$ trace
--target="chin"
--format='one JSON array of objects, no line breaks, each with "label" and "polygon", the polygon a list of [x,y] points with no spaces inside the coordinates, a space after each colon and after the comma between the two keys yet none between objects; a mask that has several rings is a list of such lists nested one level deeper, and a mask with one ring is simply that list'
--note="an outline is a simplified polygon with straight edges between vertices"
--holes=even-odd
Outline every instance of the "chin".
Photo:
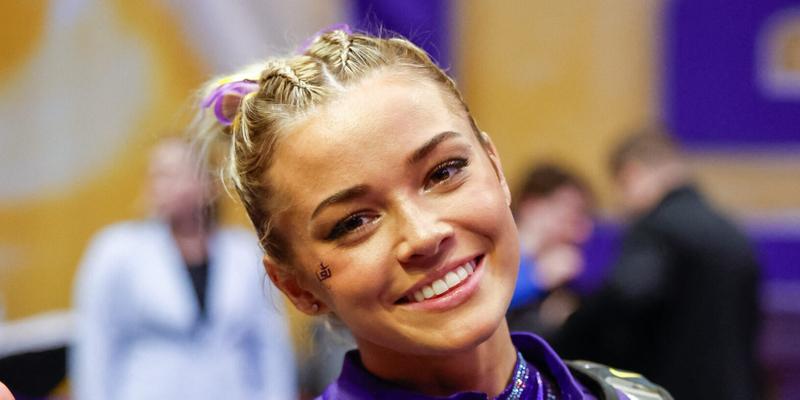
[{"label": "chin", "polygon": [[[455,354],[473,349],[490,339],[500,331],[507,332],[505,316],[512,294],[509,289],[514,287],[515,270],[504,270],[488,269],[477,291],[465,302],[453,308],[441,310],[420,309],[399,305],[400,312],[392,313],[384,319],[359,320],[361,338],[378,346],[396,352],[411,355],[431,356]],[[506,265],[504,262],[492,265]]]},{"label": "chin", "polygon": [[466,307],[451,315],[447,316],[448,320],[435,324],[429,324],[429,332],[419,344],[425,344],[431,354],[451,354],[474,348],[489,339],[501,329],[507,330],[505,315],[511,299],[511,294],[506,288],[514,286],[513,281],[509,284],[503,285],[500,280],[487,280],[482,288],[471,301],[471,307]]},{"label": "chin", "polygon": [[490,338],[505,326],[505,308],[498,299],[493,299],[498,304],[493,304],[489,307],[482,307],[478,310],[474,310],[468,315],[449,317],[450,319],[441,324],[434,324],[423,330],[415,330],[414,334],[407,336],[404,344],[393,348],[400,350],[404,348],[410,353],[425,355],[443,355],[454,354],[473,349]]}]

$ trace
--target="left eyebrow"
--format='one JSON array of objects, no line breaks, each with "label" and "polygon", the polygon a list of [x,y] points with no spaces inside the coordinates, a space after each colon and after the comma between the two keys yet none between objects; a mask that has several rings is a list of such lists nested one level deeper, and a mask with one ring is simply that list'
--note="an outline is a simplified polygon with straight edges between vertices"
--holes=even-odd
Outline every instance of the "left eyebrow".
[{"label": "left eyebrow", "polygon": [[407,164],[412,165],[417,163],[423,159],[429,154],[441,143],[449,139],[462,136],[460,133],[450,131],[446,131],[436,135],[412,153],[407,160]]}]

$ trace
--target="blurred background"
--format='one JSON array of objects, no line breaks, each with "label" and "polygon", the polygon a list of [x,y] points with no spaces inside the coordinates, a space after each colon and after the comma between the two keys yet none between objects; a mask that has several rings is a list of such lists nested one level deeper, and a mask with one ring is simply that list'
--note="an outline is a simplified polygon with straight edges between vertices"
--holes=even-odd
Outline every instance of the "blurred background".
[{"label": "blurred background", "polygon": [[[110,222],[145,217],[141,196],[149,148],[162,137],[180,135],[191,118],[196,101],[194,91],[208,78],[269,56],[289,53],[320,28],[344,21],[362,31],[383,28],[403,34],[424,47],[455,76],[480,127],[494,138],[512,187],[531,163],[542,159],[567,165],[587,178],[596,193],[600,222],[590,242],[582,287],[589,291],[601,278],[615,251],[617,202],[607,171],[608,150],[627,132],[654,121],[665,121],[688,154],[688,162],[709,197],[743,227],[755,244],[762,267],[760,362],[767,372],[770,398],[800,398],[800,189],[800,2],[796,0],[615,0],[602,2],[525,0],[497,1],[312,1],[243,0],[235,1],[5,0],[0,7],[0,219],[0,321],[9,326],[48,313],[55,318],[32,329],[55,343],[69,342],[69,319],[60,319],[71,306],[73,276],[91,236]],[[309,341],[308,320],[288,311],[299,354]],[[243,212],[230,202],[223,211],[223,222],[247,225]],[[19,351],[9,335],[0,336],[0,357]]]}]

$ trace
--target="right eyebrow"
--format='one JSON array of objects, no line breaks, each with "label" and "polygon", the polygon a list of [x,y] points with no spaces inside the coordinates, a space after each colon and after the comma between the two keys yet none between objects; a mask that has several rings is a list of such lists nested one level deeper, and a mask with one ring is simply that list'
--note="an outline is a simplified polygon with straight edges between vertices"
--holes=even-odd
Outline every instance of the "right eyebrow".
[{"label": "right eyebrow", "polygon": [[369,187],[366,185],[357,185],[338,192],[329,197],[324,200],[317,206],[312,214],[311,219],[313,219],[325,208],[337,204],[346,202],[364,196],[369,191]]},{"label": "right eyebrow", "polygon": [[407,164],[412,165],[422,160],[429,154],[441,143],[451,138],[462,136],[459,133],[451,131],[446,131],[436,135],[415,151],[407,160]]}]

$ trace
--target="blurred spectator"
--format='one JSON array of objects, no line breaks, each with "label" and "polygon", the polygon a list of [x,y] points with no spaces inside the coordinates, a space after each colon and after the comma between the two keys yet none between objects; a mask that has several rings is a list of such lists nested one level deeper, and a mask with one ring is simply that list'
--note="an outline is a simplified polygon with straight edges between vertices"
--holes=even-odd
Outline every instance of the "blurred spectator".
[{"label": "blurred spectator", "polygon": [[212,399],[291,399],[296,397],[296,382],[292,347],[282,313],[280,300],[269,300],[265,292],[278,292],[265,282],[256,238],[244,231],[217,228],[215,224],[211,179],[198,172],[198,165],[189,145],[176,139],[169,139],[156,146],[150,161],[148,196],[155,214],[151,220],[121,223],[107,228],[95,237],[85,256],[75,285],[76,315],[76,341],[71,363],[71,375],[75,396],[77,400]]},{"label": "blurred spectator", "polygon": [[529,171],[515,199],[515,217],[519,233],[521,256],[519,276],[508,314],[510,329],[534,332],[546,336],[564,320],[575,308],[574,296],[563,286],[582,272],[584,263],[580,246],[589,238],[593,227],[591,212],[593,197],[588,185],[578,176],[559,166],[547,163],[534,166]]},{"label": "blurred spectator", "polygon": [[732,223],[713,208],[692,184],[687,168],[674,143],[666,133],[655,127],[626,138],[611,154],[611,168],[625,212],[632,221],[624,237],[620,255],[603,287],[569,318],[556,345],[564,357],[592,359],[619,367],[638,371],[670,391],[676,399],[757,399],[755,348],[757,325],[757,293],[759,268],[747,240]]}]

